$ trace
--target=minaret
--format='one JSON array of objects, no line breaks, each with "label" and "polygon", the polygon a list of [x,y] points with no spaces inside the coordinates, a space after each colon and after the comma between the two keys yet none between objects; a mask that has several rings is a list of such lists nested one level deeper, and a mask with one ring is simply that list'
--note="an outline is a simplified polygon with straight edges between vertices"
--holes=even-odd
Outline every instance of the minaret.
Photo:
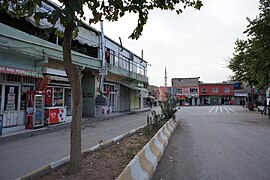
[{"label": "minaret", "polygon": [[164,80],[165,78],[165,84],[164,84],[166,88],[167,86],[167,76],[166,65],[165,68],[165,75]]}]

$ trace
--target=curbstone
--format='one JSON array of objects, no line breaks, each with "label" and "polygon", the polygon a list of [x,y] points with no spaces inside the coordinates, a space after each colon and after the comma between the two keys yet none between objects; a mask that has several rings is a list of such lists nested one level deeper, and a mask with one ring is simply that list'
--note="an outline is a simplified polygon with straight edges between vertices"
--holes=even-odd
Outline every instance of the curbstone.
[{"label": "curbstone", "polygon": [[131,175],[131,171],[129,166],[126,166],[124,170],[122,172],[118,177],[117,179],[120,180],[133,180],[132,176]]},{"label": "curbstone", "polygon": [[123,171],[118,177],[117,179],[120,180],[132,179],[133,180],[142,180],[147,179],[147,180],[151,179],[151,178],[164,151],[168,143],[170,138],[176,127],[178,123],[178,122],[173,123],[171,119],[163,125],[163,126],[151,139],[143,148],[126,167]]},{"label": "curbstone", "polygon": [[154,172],[154,168],[150,161],[148,161],[148,159],[146,157],[145,151],[143,148],[138,154],[139,162],[142,168],[148,173],[148,177],[151,177],[152,176]]},{"label": "curbstone", "polygon": [[24,180],[34,180],[39,178],[51,172],[51,167],[49,165],[45,165],[47,166],[44,166],[24,176],[19,178],[19,179]]},{"label": "curbstone", "polygon": [[167,129],[167,125],[166,124],[163,128],[163,132],[165,136],[166,136],[169,141],[170,138],[170,133]]},{"label": "curbstone", "polygon": [[165,148],[168,144],[168,140],[166,136],[165,136],[163,132],[163,128],[162,128],[159,133],[160,134],[160,138],[165,142]]},{"label": "curbstone", "polygon": [[147,172],[141,167],[138,156],[136,155],[132,161],[130,162],[128,166],[130,167],[131,175],[132,179],[135,180],[149,180],[150,178]]},{"label": "curbstone", "polygon": [[164,151],[164,147],[162,143],[160,142],[158,138],[158,134],[156,134],[154,138],[154,143],[161,153],[161,157],[162,156]]},{"label": "curbstone", "polygon": [[145,152],[146,158],[153,166],[153,171],[155,171],[158,161],[158,159],[156,155],[151,151],[150,144],[148,144],[150,143],[146,144],[144,148],[143,148]]},{"label": "curbstone", "polygon": [[116,137],[111,140],[115,143],[122,139],[123,139],[124,136],[122,135],[120,135]]},{"label": "curbstone", "polygon": [[57,161],[51,163],[48,165],[52,168],[50,169],[54,171],[56,170],[68,163],[70,159],[70,156],[63,158]]}]

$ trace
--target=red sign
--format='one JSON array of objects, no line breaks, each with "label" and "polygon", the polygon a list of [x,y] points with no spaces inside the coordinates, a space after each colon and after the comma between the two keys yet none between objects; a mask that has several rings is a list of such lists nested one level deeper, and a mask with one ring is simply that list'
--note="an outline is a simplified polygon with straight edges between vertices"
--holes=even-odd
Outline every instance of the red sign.
[{"label": "red sign", "polygon": [[14,74],[21,75],[29,76],[42,77],[42,75],[35,71],[28,70],[16,68],[3,66],[0,66],[0,73]]}]

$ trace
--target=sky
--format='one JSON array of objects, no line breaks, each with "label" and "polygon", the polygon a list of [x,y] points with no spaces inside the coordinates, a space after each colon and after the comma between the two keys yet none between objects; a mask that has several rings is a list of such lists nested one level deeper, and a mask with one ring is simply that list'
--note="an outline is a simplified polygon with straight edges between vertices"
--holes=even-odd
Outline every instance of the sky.
[{"label": "sky", "polygon": [[[203,6],[200,11],[192,8],[185,9],[182,14],[178,15],[174,12],[168,11],[161,11],[155,10],[150,13],[148,20],[141,37],[137,40],[132,40],[128,38],[137,25],[137,16],[133,14],[128,14],[117,22],[103,22],[104,34],[118,43],[121,36],[123,46],[140,57],[143,49],[143,58],[149,63],[147,75],[149,79],[149,85],[164,86],[165,67],[166,67],[168,80],[167,79],[168,86],[171,86],[171,78],[200,77],[200,81],[211,83],[212,82],[219,82],[226,81],[232,73],[227,67],[229,58],[233,58],[234,44],[237,38],[245,39],[246,35],[243,33],[246,29],[248,24],[247,17],[254,19],[259,13],[258,7],[259,5],[259,0],[203,0]],[[99,30],[99,23],[93,26]]]}]

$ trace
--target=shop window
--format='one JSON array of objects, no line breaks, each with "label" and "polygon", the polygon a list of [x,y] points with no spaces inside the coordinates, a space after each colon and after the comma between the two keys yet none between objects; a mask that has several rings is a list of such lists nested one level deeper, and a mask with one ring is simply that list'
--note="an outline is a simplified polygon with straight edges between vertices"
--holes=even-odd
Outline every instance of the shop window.
[{"label": "shop window", "polygon": [[4,107],[5,111],[13,111],[17,110],[18,94],[18,86],[8,86],[8,84],[5,88],[5,105]]},{"label": "shop window", "polygon": [[56,88],[55,86],[54,91],[54,96],[53,103],[54,101],[53,106],[63,106],[63,88]]},{"label": "shop window", "polygon": [[26,103],[27,91],[34,90],[34,86],[28,85],[23,85],[22,88],[21,97],[21,101],[20,110],[26,110]]}]

